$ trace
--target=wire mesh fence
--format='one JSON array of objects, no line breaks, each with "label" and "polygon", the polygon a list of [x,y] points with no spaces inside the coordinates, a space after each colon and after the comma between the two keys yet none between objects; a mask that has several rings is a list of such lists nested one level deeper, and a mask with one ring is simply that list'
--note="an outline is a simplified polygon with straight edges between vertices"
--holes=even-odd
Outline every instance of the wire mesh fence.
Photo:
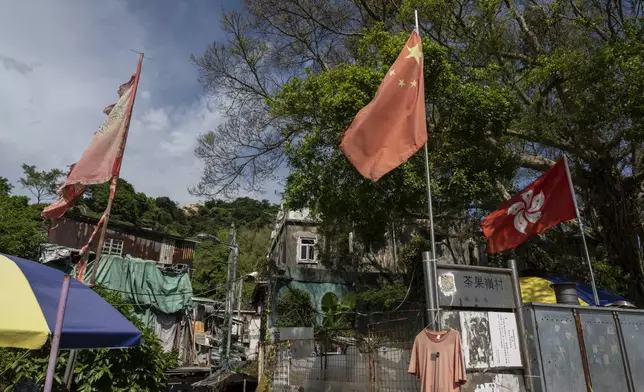
[{"label": "wire mesh fence", "polygon": [[419,391],[419,382],[416,377],[407,373],[414,338],[425,325],[422,310],[413,310],[393,314],[357,317],[352,326],[343,328],[323,328],[316,332],[314,340],[306,340],[290,341],[277,352],[274,377],[274,385],[300,387],[305,391],[323,389],[374,392]]}]

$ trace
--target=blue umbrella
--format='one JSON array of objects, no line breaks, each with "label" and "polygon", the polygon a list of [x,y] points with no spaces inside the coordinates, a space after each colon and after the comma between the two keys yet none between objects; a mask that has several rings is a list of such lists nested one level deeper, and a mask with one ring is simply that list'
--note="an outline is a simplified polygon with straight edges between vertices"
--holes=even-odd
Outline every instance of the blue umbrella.
[{"label": "blue umbrella", "polygon": [[50,335],[52,336],[52,347],[45,391],[53,380],[53,370],[59,348],[65,349],[123,348],[138,345],[142,334],[125,317],[90,288],[60,271],[37,263],[16,257],[0,254],[0,346],[36,349],[41,347]]}]

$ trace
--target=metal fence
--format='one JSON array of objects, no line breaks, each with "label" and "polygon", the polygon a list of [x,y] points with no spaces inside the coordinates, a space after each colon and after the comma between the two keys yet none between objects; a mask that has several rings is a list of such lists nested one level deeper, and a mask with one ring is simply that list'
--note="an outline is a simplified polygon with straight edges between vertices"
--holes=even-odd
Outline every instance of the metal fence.
[{"label": "metal fence", "polygon": [[416,334],[424,327],[422,309],[389,316],[386,320],[370,322],[358,322],[350,328],[320,329],[313,340],[291,341],[278,352],[273,382],[275,390],[335,391],[386,392],[401,391],[419,391],[419,384],[417,378],[407,373],[412,345]]},{"label": "metal fence", "polygon": [[609,392],[644,392],[644,374],[640,370],[644,363],[644,312],[640,310],[631,310],[554,305],[532,304],[524,308],[526,320],[529,354],[533,369],[535,384],[534,390],[540,392],[578,391]]},{"label": "metal fence", "polygon": [[[644,363],[644,311],[560,305],[526,304],[523,309],[525,317],[527,345],[532,372],[527,378],[532,386],[526,389],[536,392],[644,392],[644,373],[640,371]],[[417,379],[407,373],[411,349],[416,334],[424,328],[422,310],[393,315],[388,319],[360,324],[353,328],[320,330],[313,340],[292,341],[277,353],[277,360],[273,379],[275,390],[371,392],[418,391],[420,387]],[[468,369],[468,382],[462,391],[525,391],[521,369],[505,369],[479,371]],[[455,324],[443,320],[444,326],[459,327]],[[449,318],[451,312],[446,312],[445,318]]]}]

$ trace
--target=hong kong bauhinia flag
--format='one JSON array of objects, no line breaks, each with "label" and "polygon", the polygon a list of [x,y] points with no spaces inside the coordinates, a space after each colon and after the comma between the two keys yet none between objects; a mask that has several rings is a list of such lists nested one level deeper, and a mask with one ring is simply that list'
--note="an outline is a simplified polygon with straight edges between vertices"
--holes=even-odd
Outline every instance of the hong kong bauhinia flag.
[{"label": "hong kong bauhinia flag", "polygon": [[87,185],[98,184],[109,181],[113,175],[118,175],[125,141],[127,136],[129,118],[131,114],[138,79],[135,73],[128,82],[120,86],[118,91],[119,97],[118,102],[103,109],[107,118],[95,133],[90,145],[83,153],[78,162],[73,165],[64,184],[59,191],[59,199],[44,209],[42,213],[43,218],[60,218],[83,194]]},{"label": "hong kong bauhinia flag", "polygon": [[359,111],[349,128],[343,134],[340,148],[352,164],[364,177],[377,181],[383,176],[406,161],[426,143],[427,137],[424,92],[422,42],[417,32],[413,32],[399,56],[387,73],[372,101]]},{"label": "hong kong bauhinia flag", "polygon": [[560,223],[573,219],[577,217],[573,191],[572,191],[565,159],[559,159],[555,165],[519,193],[503,204],[483,220],[481,227],[487,240],[487,253],[496,253],[515,248],[520,245],[530,237],[542,232]]}]

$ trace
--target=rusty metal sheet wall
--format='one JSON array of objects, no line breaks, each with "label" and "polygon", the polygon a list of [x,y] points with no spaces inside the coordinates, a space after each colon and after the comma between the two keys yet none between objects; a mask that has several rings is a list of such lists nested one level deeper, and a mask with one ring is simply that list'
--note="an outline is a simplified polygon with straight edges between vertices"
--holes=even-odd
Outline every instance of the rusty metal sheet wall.
[{"label": "rusty metal sheet wall", "polygon": [[538,334],[538,339],[545,385],[548,392],[587,392],[583,364],[578,340],[575,320],[570,309],[538,308],[534,310]]},{"label": "rusty metal sheet wall", "polygon": [[[72,248],[79,249],[86,245],[92,233],[96,226],[91,223],[67,218],[63,218],[56,221],[56,228],[48,233],[48,242]],[[123,256],[128,255],[135,257],[149,260],[160,261],[163,243],[161,237],[157,240],[138,236],[108,229],[106,232],[106,238],[111,238],[118,239],[123,241]],[[194,258],[195,242],[176,239],[167,239],[170,244],[168,251],[167,263],[184,264],[191,265]],[[93,246],[96,247],[96,238]],[[94,247],[91,251],[95,251]]]},{"label": "rusty metal sheet wall", "polygon": [[165,238],[161,246],[159,262],[165,264],[172,264],[173,260],[174,253],[175,247],[175,240],[173,239]]},{"label": "rusty metal sheet wall", "polygon": [[[90,223],[64,218],[56,221],[56,228],[48,233],[48,242],[72,248],[79,249],[86,245],[90,237],[96,226]],[[135,236],[131,234],[127,234],[109,229],[106,232],[106,238],[111,238],[118,239],[123,241],[123,256],[127,255],[150,260],[158,260],[161,248],[161,243],[153,240]]]},{"label": "rusty metal sheet wall", "polygon": [[48,232],[48,242],[67,247],[79,249],[86,244],[94,228],[94,226],[83,222],[76,222],[65,218],[56,220],[54,229]]},{"label": "rusty metal sheet wall", "polygon": [[172,262],[175,263],[192,265],[192,262],[194,258],[194,250],[195,244],[191,242],[185,241],[176,240]]},{"label": "rusty metal sheet wall", "polygon": [[619,317],[627,356],[631,371],[636,392],[644,392],[644,372],[641,370],[644,369],[644,314],[626,313],[621,313]]},{"label": "rusty metal sheet wall", "polygon": [[606,312],[582,311],[579,312],[581,319],[587,359],[589,367],[593,390],[595,392],[605,392],[628,391],[627,381],[616,324],[612,313]]},{"label": "rusty metal sheet wall", "polygon": [[143,238],[128,234],[124,234],[110,230],[107,230],[106,237],[121,238],[124,240],[124,245],[123,256],[128,255],[144,259],[158,261],[160,256],[161,243],[153,240]]}]

